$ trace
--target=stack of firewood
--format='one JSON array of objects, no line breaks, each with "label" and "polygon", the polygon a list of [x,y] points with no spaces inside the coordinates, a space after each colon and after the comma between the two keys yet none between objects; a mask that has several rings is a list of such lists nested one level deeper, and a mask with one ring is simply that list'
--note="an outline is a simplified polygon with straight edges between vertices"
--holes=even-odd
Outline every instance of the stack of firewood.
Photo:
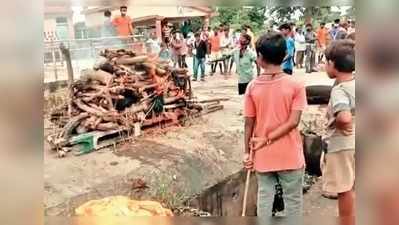
[{"label": "stack of firewood", "polygon": [[[71,89],[72,95],[69,111],[66,105],[60,110],[52,114],[52,120],[57,122],[64,129],[57,135],[58,143],[66,142],[72,136],[94,131],[103,131],[127,129],[135,127],[139,124],[141,129],[155,125],[175,125],[179,123],[181,118],[188,115],[199,115],[202,110],[210,112],[224,108],[219,102],[227,99],[197,101],[192,98],[190,78],[187,70],[174,68],[162,62],[158,61],[157,57],[152,57],[148,55],[137,55],[132,51],[120,49],[122,50],[105,50],[100,53],[100,58],[92,69],[83,71],[79,80],[75,81]],[[212,103],[206,105],[202,103]]]}]

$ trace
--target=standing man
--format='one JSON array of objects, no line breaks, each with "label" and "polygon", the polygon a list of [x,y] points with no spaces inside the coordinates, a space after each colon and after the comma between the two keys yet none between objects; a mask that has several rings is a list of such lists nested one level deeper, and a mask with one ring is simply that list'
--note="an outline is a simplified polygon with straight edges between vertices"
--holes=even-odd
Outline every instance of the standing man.
[{"label": "standing man", "polygon": [[338,31],[340,24],[340,19],[336,19],[332,25],[332,26],[329,32],[332,40],[336,40],[336,35]]},{"label": "standing man", "polygon": [[195,36],[195,40],[193,46],[193,81],[197,81],[198,69],[199,66],[201,70],[201,81],[205,81],[205,59],[207,51],[207,45],[206,41],[202,40],[200,37],[200,33],[197,33],[193,36]]},{"label": "standing man", "polygon": [[235,51],[236,64],[239,80],[238,87],[238,91],[239,95],[244,95],[248,85],[253,78],[254,72],[254,63],[256,63],[256,54],[254,50],[250,47],[251,43],[251,38],[249,34],[242,34],[240,38],[240,48]]},{"label": "standing man", "polygon": [[317,40],[318,58],[318,63],[321,63],[323,59],[324,55],[324,52],[326,48],[327,44],[328,32],[324,22],[323,22],[319,24],[321,25],[317,31],[317,35],[316,36]]},{"label": "standing man", "polygon": [[118,36],[122,37],[126,37],[134,34],[133,31],[132,23],[132,19],[128,16],[127,15],[127,6],[121,6],[120,8],[121,16],[115,17],[112,23],[116,28]]},{"label": "standing man", "polygon": [[104,13],[104,22],[103,26],[101,30],[101,37],[112,37],[116,36],[116,30],[113,24],[112,23],[111,15],[112,15],[110,10],[105,10]]},{"label": "standing man", "polygon": [[315,68],[316,48],[316,40],[317,40],[315,32],[313,31],[313,27],[310,23],[306,25],[305,40],[306,44],[305,63],[306,73],[309,73],[317,71]]},{"label": "standing man", "polygon": [[348,34],[348,28],[349,26],[347,22],[345,21],[341,23],[340,24],[340,25],[337,32],[334,40],[339,40],[346,39],[346,38]]},{"label": "standing man", "polygon": [[[214,34],[209,38],[211,54],[210,57],[210,61],[212,62],[211,67],[211,72],[210,74],[211,76],[216,72],[217,66],[218,63],[220,67],[221,68],[221,64],[219,64],[218,61],[221,57],[221,37],[219,33],[219,29],[217,27],[215,28],[214,29]],[[222,74],[223,71],[220,68]]]},{"label": "standing man", "polygon": [[285,39],[286,45],[286,52],[287,50],[286,56],[283,61],[282,66],[283,71],[288,74],[291,75],[293,74],[293,59],[294,55],[295,43],[293,39],[291,37],[291,26],[287,23],[283,23],[279,28],[280,32],[281,32]]},{"label": "standing man", "polygon": [[177,64],[180,67],[178,68],[182,68],[181,64],[182,60],[182,53],[183,42],[181,38],[180,39],[180,34],[176,32],[172,32],[172,37],[171,45],[172,49],[173,65],[175,68]]},{"label": "standing man", "polygon": [[169,25],[166,21],[162,27],[163,42],[167,44],[168,45],[170,45],[171,39],[171,30]]},{"label": "standing man", "polygon": [[116,45],[120,44],[119,40],[115,40],[115,36],[117,36],[116,30],[113,24],[112,25],[111,15],[111,11],[107,10],[105,11],[104,12],[104,23],[102,28],[101,29],[101,37],[103,38],[102,43],[105,49],[106,48],[114,48],[121,47]]},{"label": "standing man", "polygon": [[304,55],[305,53],[306,47],[305,38],[303,32],[301,28],[296,28],[295,37],[295,44],[296,54],[295,56],[296,68],[301,69],[299,68],[303,68]]}]

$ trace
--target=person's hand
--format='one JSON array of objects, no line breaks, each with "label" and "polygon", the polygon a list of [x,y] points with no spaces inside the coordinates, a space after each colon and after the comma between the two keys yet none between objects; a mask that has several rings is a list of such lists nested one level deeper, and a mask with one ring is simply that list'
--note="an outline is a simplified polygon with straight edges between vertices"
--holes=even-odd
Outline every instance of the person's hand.
[{"label": "person's hand", "polygon": [[353,128],[352,124],[348,124],[347,126],[342,127],[342,129],[340,129],[341,133],[346,136],[354,135],[353,134]]},{"label": "person's hand", "polygon": [[254,151],[258,150],[267,145],[270,145],[272,141],[267,138],[261,138],[253,137],[255,138],[251,138],[250,143],[250,147],[252,151]]},{"label": "person's hand", "polygon": [[243,160],[244,168],[248,170],[253,170],[254,165],[249,153],[245,153],[243,157]]}]

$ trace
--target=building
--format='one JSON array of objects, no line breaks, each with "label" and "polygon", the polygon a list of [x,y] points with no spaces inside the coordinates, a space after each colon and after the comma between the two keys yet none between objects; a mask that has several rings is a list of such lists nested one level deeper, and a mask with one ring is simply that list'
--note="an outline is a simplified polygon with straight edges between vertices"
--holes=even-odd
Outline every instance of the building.
[{"label": "building", "polygon": [[75,35],[74,32],[73,13],[70,1],[52,1],[46,0],[44,6],[44,37],[45,41],[58,40],[73,39]]}]

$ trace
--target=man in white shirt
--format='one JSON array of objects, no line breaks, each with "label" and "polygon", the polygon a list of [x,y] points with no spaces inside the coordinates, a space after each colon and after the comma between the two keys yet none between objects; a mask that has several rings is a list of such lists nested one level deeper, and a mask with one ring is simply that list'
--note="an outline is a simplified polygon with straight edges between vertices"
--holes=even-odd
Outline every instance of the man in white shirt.
[{"label": "man in white shirt", "polygon": [[296,28],[295,37],[294,36],[295,42],[296,55],[295,58],[296,66],[298,69],[303,67],[304,56],[306,48],[305,37],[301,28]]}]

